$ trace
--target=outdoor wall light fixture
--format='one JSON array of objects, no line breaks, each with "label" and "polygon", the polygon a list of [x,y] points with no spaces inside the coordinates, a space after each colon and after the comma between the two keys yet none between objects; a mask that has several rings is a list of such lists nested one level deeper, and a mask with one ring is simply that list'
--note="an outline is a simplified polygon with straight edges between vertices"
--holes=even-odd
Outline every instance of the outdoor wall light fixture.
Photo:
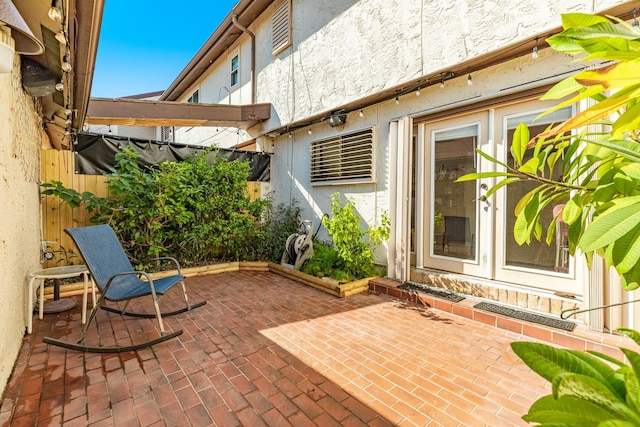
[{"label": "outdoor wall light fixture", "polygon": [[57,22],[61,22],[62,20],[62,9],[60,0],[52,0],[51,6],[50,7],[48,11],[48,16],[52,21]]},{"label": "outdoor wall light fixture", "polygon": [[14,55],[18,53],[26,55],[38,55],[44,51],[44,46],[34,35],[20,14],[11,0],[0,0],[0,73],[8,73],[13,69]]},{"label": "outdoor wall light fixture", "polygon": [[342,113],[344,114],[333,114],[329,116],[326,120],[328,124],[332,127],[336,127],[344,125],[346,123],[347,115],[347,114]]}]

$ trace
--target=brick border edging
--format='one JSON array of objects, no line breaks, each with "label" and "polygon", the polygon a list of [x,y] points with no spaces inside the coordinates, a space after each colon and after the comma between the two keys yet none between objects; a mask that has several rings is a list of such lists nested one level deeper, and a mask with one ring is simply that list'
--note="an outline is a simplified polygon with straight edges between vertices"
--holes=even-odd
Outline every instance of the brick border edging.
[{"label": "brick border edging", "polygon": [[624,355],[618,347],[632,347],[636,344],[627,336],[595,332],[587,329],[584,325],[577,325],[574,331],[569,332],[477,309],[472,306],[481,300],[468,296],[458,303],[442,299],[438,297],[397,288],[400,283],[385,278],[377,278],[370,281],[370,291],[385,295],[402,300],[440,310],[494,327],[507,330],[523,336],[547,342],[559,346],[576,350],[584,351],[588,350],[597,351],[619,359],[624,359]]}]

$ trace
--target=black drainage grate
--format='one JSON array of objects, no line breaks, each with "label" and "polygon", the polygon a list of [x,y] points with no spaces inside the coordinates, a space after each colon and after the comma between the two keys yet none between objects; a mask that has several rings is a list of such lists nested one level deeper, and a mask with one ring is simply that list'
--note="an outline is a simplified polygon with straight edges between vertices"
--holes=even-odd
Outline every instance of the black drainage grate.
[{"label": "black drainage grate", "polygon": [[506,307],[501,305],[486,302],[482,302],[475,305],[474,308],[475,308],[514,318],[551,327],[567,331],[571,331],[575,328],[576,324],[572,322],[562,320],[550,317],[531,313]]},{"label": "black drainage grate", "polygon": [[458,302],[464,300],[465,298],[459,295],[447,290],[443,289],[430,287],[426,285],[415,283],[407,283],[397,287],[404,290],[416,291],[432,295],[433,296],[453,302]]}]

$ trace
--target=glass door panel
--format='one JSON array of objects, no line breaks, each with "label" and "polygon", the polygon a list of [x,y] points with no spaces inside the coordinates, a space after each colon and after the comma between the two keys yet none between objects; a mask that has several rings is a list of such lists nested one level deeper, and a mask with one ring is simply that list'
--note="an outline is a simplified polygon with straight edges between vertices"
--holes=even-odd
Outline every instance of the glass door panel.
[{"label": "glass door panel", "polygon": [[487,121],[487,113],[481,113],[435,123],[426,124],[424,128],[425,149],[424,160],[426,178],[423,226],[425,243],[424,248],[424,265],[432,268],[481,277],[489,277],[487,268],[489,257],[482,253],[487,234],[482,228],[487,222],[482,217],[491,213],[479,208],[479,193],[484,192],[477,181],[455,182],[461,176],[479,171],[480,159],[475,149],[486,143]]},{"label": "glass door panel", "polygon": [[[496,221],[496,236],[497,248],[495,274],[496,279],[564,292],[580,294],[582,290],[577,275],[575,261],[568,255],[567,236],[567,225],[559,221],[556,225],[556,231],[549,246],[546,242],[546,226],[541,241],[533,239],[530,244],[518,245],[515,240],[513,231],[516,219],[514,211],[519,200],[534,187],[535,183],[522,182],[510,185],[496,193],[496,203],[498,210]],[[510,151],[511,142],[516,128],[521,121],[528,126],[532,137],[543,131],[552,124],[561,122],[572,116],[573,109],[568,107],[547,115],[537,118],[544,108],[540,109],[540,104],[525,103],[520,105],[496,110],[496,131],[501,134],[502,145],[498,149],[498,159],[510,165],[514,164]],[[546,225],[550,223],[562,205],[546,206],[542,214],[541,222]],[[561,167],[558,163],[552,172],[553,177],[561,173]]]},{"label": "glass door panel", "polygon": [[433,159],[433,168],[435,172],[433,191],[434,198],[431,214],[433,221],[433,233],[434,237],[432,253],[436,255],[469,260],[475,260],[477,252],[476,245],[477,208],[475,203],[476,195],[476,187],[475,182],[456,183],[457,178],[465,174],[476,172],[476,156],[475,149],[478,137],[478,124],[466,127],[447,131],[434,132],[435,145]]}]

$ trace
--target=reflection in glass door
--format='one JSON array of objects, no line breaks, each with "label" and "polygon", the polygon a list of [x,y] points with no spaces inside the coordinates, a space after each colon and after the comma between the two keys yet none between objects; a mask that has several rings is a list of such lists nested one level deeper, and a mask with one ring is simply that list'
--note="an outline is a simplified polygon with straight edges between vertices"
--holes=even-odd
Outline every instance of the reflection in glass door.
[{"label": "reflection in glass door", "polygon": [[433,199],[431,214],[431,219],[433,240],[432,255],[469,260],[475,260],[477,253],[476,243],[477,225],[476,185],[474,181],[462,183],[455,182],[460,176],[470,173],[476,172],[476,156],[475,149],[477,145],[479,130],[479,126],[476,124],[464,127],[433,132],[432,192]]},{"label": "reflection in glass door", "polygon": [[[556,232],[552,237],[550,246],[545,242],[546,236],[542,236],[541,242],[533,238],[529,245],[518,245],[515,240],[513,230],[517,218],[513,213],[519,200],[537,185],[533,182],[522,181],[506,187],[506,224],[504,237],[504,262],[505,266],[565,273],[569,272],[569,261],[567,239],[567,225],[558,220],[556,227]],[[526,123],[532,136],[541,133],[551,124],[561,122],[570,117],[571,108],[566,108],[545,116],[538,120],[534,120],[538,114],[517,115],[506,119],[506,142],[507,164],[514,165],[514,160],[511,154],[511,143],[515,130],[519,123]],[[541,214],[541,222],[546,225],[550,223],[563,205],[545,206]],[[561,172],[561,162],[557,162],[549,178],[557,178]],[[531,150],[528,150],[523,161],[529,160],[532,156]]]}]

